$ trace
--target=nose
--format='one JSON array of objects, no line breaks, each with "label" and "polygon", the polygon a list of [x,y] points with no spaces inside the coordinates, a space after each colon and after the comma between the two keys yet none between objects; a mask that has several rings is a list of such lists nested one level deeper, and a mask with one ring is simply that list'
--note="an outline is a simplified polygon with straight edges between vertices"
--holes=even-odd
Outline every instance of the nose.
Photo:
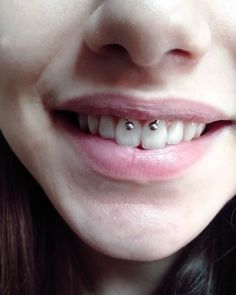
[{"label": "nose", "polygon": [[211,43],[211,33],[207,22],[200,11],[197,10],[192,1],[188,0],[160,0],[156,1],[150,0],[104,0],[102,4],[91,14],[86,23],[85,28],[85,42],[92,51],[97,54],[101,54],[105,52],[109,55],[121,49],[127,53],[132,62],[139,66],[146,67],[155,66],[164,56],[180,55],[186,59],[191,60],[196,60],[205,55]]}]

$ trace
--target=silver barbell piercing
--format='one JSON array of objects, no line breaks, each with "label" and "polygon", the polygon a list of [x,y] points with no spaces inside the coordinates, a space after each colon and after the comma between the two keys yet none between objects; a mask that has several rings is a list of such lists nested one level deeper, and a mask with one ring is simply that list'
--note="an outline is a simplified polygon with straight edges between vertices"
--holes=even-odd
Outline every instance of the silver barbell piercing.
[{"label": "silver barbell piercing", "polygon": [[151,122],[149,125],[150,130],[153,131],[157,130],[159,124],[159,120],[154,120],[156,121]]},{"label": "silver barbell piercing", "polygon": [[[126,130],[130,131],[134,129],[134,123],[126,118],[126,121],[125,126]],[[149,125],[150,130],[153,131],[157,130],[159,124],[159,120],[154,120],[156,121],[151,122]]]},{"label": "silver barbell piercing", "polygon": [[128,120],[128,118],[126,118],[126,121],[125,126],[126,130],[130,131],[134,129],[134,123]]}]

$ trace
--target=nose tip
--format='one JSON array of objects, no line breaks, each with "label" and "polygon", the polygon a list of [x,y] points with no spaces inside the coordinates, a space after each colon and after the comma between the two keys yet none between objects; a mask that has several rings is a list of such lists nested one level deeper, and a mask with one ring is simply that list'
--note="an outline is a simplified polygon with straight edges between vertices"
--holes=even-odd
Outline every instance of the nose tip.
[{"label": "nose tip", "polygon": [[103,51],[107,48],[121,48],[128,53],[130,59],[137,65],[144,67],[149,67],[155,65],[166,55],[180,54],[186,58],[193,60],[201,58],[207,51],[211,42],[211,36],[209,27],[203,16],[194,9],[188,0],[184,1],[179,0],[175,1],[166,0],[169,4],[161,5],[159,1],[140,0],[142,1],[132,0],[121,1],[115,0],[109,0],[102,3],[87,20],[85,32],[85,42],[90,49],[97,54]]}]

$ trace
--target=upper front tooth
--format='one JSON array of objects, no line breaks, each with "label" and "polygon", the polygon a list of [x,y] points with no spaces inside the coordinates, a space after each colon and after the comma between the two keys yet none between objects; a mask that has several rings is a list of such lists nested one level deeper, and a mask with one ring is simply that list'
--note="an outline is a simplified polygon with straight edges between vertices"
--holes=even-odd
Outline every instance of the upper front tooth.
[{"label": "upper front tooth", "polygon": [[117,125],[116,129],[116,133],[115,137],[116,141],[119,145],[129,146],[133,146],[134,147],[139,145],[141,140],[141,133],[142,127],[140,122],[135,120],[132,120],[133,128],[129,130],[130,129],[126,128],[127,119],[121,118],[120,118]]},{"label": "upper front tooth", "polygon": [[142,147],[148,149],[153,149],[162,148],[166,146],[167,138],[167,129],[166,122],[162,120],[158,120],[160,121],[157,121],[157,129],[155,130],[151,130],[150,127],[150,121],[145,123],[142,130]]},{"label": "upper front tooth", "polygon": [[88,124],[89,130],[91,133],[92,134],[96,134],[98,132],[99,128],[99,121],[98,116],[90,115],[88,115]]},{"label": "upper front tooth", "polygon": [[207,125],[203,123],[198,124],[194,122],[184,122],[179,120],[168,123],[164,120],[148,121],[144,122],[143,127],[141,121],[133,120],[130,121],[126,118],[120,118],[117,123],[115,118],[109,115],[98,117],[100,116],[93,115],[79,114],[78,117],[80,128],[85,131],[89,130],[93,134],[99,133],[101,137],[109,139],[115,139],[118,144],[126,146],[131,146],[135,147],[141,144],[144,149],[156,149],[165,147],[168,144],[177,144],[183,141],[190,141],[195,138],[200,136]]},{"label": "upper front tooth", "polygon": [[183,122],[181,121],[176,121],[172,123],[171,123],[168,129],[167,143],[170,144],[176,144],[180,143],[183,139]]},{"label": "upper front tooth", "polygon": [[189,122],[184,125],[184,131],[183,140],[186,141],[191,141],[194,137],[196,133],[197,128],[197,124],[193,122]]},{"label": "upper front tooth", "polygon": [[100,136],[104,138],[111,139],[115,138],[115,132],[116,124],[114,118],[111,116],[101,116],[99,127],[99,132]]},{"label": "upper front tooth", "polygon": [[84,131],[87,131],[88,127],[88,116],[85,114],[79,114],[78,116],[80,129]]}]

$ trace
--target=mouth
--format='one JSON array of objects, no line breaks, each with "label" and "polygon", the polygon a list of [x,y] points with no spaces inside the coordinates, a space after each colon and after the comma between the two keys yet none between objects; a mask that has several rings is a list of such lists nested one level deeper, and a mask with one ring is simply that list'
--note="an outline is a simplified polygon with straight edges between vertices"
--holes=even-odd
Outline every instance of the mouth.
[{"label": "mouth", "polygon": [[54,121],[60,124],[72,138],[73,145],[88,165],[96,172],[104,176],[118,180],[128,180],[142,182],[164,180],[178,177],[183,174],[185,170],[199,160],[210,148],[210,144],[218,132],[225,127],[234,124],[227,116],[214,108],[196,103],[187,103],[182,100],[171,100],[155,102],[138,102],[121,97],[102,96],[92,96],[69,100],[53,109],[52,114]]},{"label": "mouth", "polygon": [[75,132],[82,132],[85,134],[93,136],[98,136],[103,139],[112,140],[121,146],[136,147],[140,149],[145,149],[149,150],[162,149],[169,145],[175,145],[195,140],[208,133],[231,124],[231,122],[222,120],[213,122],[208,124],[189,121],[163,119],[149,120],[144,121],[108,115],[95,115],[80,113],[65,111],[58,111],[53,114],[54,116],[69,128]]}]

